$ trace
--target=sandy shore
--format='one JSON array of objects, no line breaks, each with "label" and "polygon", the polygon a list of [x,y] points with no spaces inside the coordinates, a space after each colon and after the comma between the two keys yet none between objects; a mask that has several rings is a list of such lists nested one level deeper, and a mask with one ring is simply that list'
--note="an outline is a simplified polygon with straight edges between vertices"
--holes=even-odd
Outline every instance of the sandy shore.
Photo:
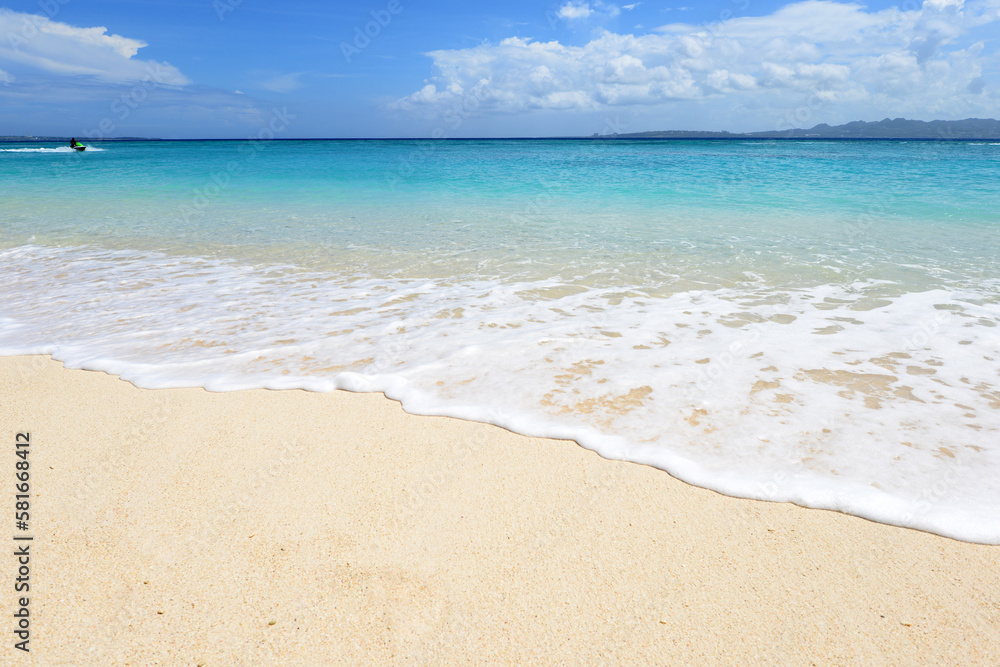
[{"label": "sandy shore", "polygon": [[[7,445],[4,495],[12,509],[15,433],[30,430],[32,486],[31,654],[13,649],[13,584],[4,583],[3,664],[68,665],[239,665],[562,663],[1000,664],[1000,548],[973,545],[834,513],[730,498],[686,485],[653,468],[603,459],[571,442],[526,438],[483,424],[409,415],[382,395],[256,391],[215,394],[198,389],[146,391],[103,373],[69,370],[45,357],[0,358],[0,419]],[[16,563],[8,556],[2,572],[13,582]]]}]

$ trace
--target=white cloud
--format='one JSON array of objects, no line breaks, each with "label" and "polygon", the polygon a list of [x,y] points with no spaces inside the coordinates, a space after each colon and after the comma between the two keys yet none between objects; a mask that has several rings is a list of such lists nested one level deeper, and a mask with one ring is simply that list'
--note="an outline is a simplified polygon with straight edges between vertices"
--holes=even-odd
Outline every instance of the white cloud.
[{"label": "white cloud", "polygon": [[198,86],[170,64],[140,57],[145,41],[108,33],[105,27],[78,27],[53,21],[43,16],[15,12],[0,8],[0,124],[15,134],[71,134],[88,137],[113,136],[178,136],[176,127],[183,125],[190,129],[179,136],[248,136],[267,124],[269,105],[251,96]]},{"label": "white cloud", "polygon": [[[996,69],[996,54],[961,42],[970,28],[998,20],[997,1],[927,0],[921,9],[870,11],[861,5],[821,0],[807,0],[784,6],[770,16],[740,17],[712,25],[671,24],[644,35],[602,33],[582,47],[517,38],[470,48],[430,52],[435,74],[420,90],[393,103],[390,108],[439,115],[463,106],[474,90],[477,113],[515,113],[549,109],[589,111],[685,104],[770,110],[772,120],[776,110],[794,108],[809,99],[810,109],[843,105],[846,113],[868,116],[982,113],[994,115],[998,100],[982,75],[989,58]],[[572,5],[580,11],[590,5]]]},{"label": "white cloud", "polygon": [[77,27],[51,20],[43,16],[15,12],[0,8],[0,35],[7,36],[0,40],[0,63],[9,68],[60,77],[79,77],[88,78],[104,83],[130,83],[142,81],[152,81],[159,85],[183,86],[192,82],[178,70],[169,64],[135,58],[139,50],[148,45],[142,41],[108,33],[105,27]]},{"label": "white cloud", "polygon": [[959,12],[964,6],[964,0],[925,0],[922,7],[925,9],[941,11],[945,11],[949,9],[953,9]]},{"label": "white cloud", "polygon": [[[566,21],[574,21],[589,18],[593,16],[598,16],[614,18],[620,15],[622,8],[617,5],[603,2],[600,0],[595,0],[593,4],[586,2],[582,2],[570,0],[561,5],[555,16]],[[625,7],[625,9],[630,10],[642,3],[636,3]]]},{"label": "white cloud", "polygon": [[598,2],[597,1],[596,5],[598,9],[608,16],[612,17],[616,17],[621,14],[621,9],[617,5]]},{"label": "white cloud", "polygon": [[572,20],[586,18],[593,14],[593,11],[587,3],[579,3],[567,2],[558,9],[557,16],[565,20]]}]

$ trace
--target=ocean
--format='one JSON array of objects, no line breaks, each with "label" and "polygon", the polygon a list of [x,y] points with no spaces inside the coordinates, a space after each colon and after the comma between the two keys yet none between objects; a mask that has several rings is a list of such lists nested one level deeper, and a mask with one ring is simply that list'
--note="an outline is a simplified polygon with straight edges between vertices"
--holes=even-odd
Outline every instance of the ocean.
[{"label": "ocean", "polygon": [[142,388],[203,387],[214,392],[254,388],[384,392],[411,413],[445,415],[495,424],[523,434],[574,440],[606,457],[652,465],[686,482],[731,495],[828,509],[972,542],[1000,545],[1000,143],[989,142],[547,140],[108,142],[78,153],[54,144],[0,144],[0,355],[49,354],[68,367],[111,372]]}]

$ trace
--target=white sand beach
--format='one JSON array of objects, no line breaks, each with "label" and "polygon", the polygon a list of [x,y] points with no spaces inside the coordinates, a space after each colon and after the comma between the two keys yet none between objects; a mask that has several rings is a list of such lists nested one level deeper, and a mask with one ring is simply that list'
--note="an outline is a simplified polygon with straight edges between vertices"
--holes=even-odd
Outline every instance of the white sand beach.
[{"label": "white sand beach", "polygon": [[[574,443],[523,437],[489,425],[410,415],[382,395],[259,390],[214,394],[201,389],[143,390],[105,373],[67,369],[47,357],[0,358],[0,419],[7,442],[5,498],[13,506],[14,438],[30,431],[32,567],[30,655],[13,649],[13,586],[4,584],[7,625],[0,663],[16,665],[628,664],[998,664],[1000,655],[1000,547],[974,545],[831,512],[726,497],[681,483],[658,469],[601,458]],[[8,556],[2,572],[11,583],[18,565]]]}]

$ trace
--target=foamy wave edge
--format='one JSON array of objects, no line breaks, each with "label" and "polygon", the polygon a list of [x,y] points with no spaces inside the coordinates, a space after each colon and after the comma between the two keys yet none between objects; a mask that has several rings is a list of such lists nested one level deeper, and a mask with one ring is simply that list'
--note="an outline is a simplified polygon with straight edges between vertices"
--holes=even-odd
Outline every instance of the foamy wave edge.
[{"label": "foamy wave edge", "polygon": [[[880,523],[915,529],[963,541],[1000,545],[1000,517],[966,507],[956,512],[945,503],[938,504],[922,514],[914,516],[912,503],[866,485],[840,480],[834,487],[823,478],[804,476],[796,480],[783,480],[748,477],[744,472],[710,470],[698,463],[666,450],[642,445],[620,436],[606,434],[584,425],[566,426],[515,410],[479,404],[452,404],[416,387],[405,377],[389,373],[371,374],[344,372],[322,378],[288,378],[260,375],[256,382],[245,376],[235,377],[171,376],[168,380],[162,370],[171,364],[132,363],[106,356],[99,356],[85,346],[42,344],[0,347],[0,356],[47,354],[67,367],[110,373],[143,389],[198,387],[217,392],[256,389],[297,389],[318,392],[346,391],[383,394],[399,403],[410,414],[442,416],[492,424],[526,436],[572,440],[606,458],[629,461],[658,468],[687,483],[731,496],[796,504],[804,507],[837,511]],[[0,318],[0,331],[9,332],[25,326],[8,318]]]},{"label": "foamy wave edge", "polygon": [[325,380],[288,382],[270,381],[257,383],[224,381],[150,382],[147,373],[159,365],[130,364],[111,359],[94,359],[77,365],[72,363],[72,355],[54,346],[0,348],[0,356],[48,355],[68,368],[109,373],[142,389],[202,388],[215,393],[261,389],[274,390],[302,390],[321,393],[343,390],[358,393],[380,393],[400,403],[405,412],[415,415],[448,417],[493,425],[524,436],[573,441],[607,459],[627,461],[656,468],[685,483],[737,498],[775,502],[788,502],[805,508],[834,511],[879,523],[918,530],[961,541],[989,545],[1000,545],[1000,519],[985,513],[956,513],[940,510],[913,517],[912,505],[889,494],[858,484],[841,482],[837,491],[831,491],[825,480],[815,480],[821,488],[816,492],[807,478],[784,490],[768,481],[748,478],[732,473],[721,475],[685,458],[660,449],[639,446],[622,437],[606,435],[586,426],[571,428],[507,410],[477,405],[445,406],[432,395],[415,388],[407,379],[389,374],[374,375],[346,372]]}]

